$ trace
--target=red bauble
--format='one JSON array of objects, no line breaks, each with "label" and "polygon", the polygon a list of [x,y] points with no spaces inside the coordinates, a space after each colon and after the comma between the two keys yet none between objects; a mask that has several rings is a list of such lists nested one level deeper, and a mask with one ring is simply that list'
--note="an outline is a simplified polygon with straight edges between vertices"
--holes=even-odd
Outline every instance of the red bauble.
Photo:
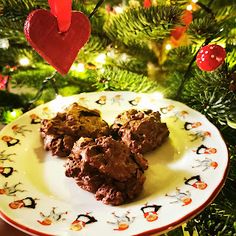
[{"label": "red bauble", "polygon": [[178,26],[172,29],[171,31],[171,35],[175,40],[179,40],[184,34],[188,28],[188,27],[191,23],[193,18],[192,16],[192,12],[190,11],[187,10],[183,11],[183,12],[181,20],[183,24],[183,26]]},{"label": "red bauble", "polygon": [[8,78],[8,76],[3,76],[1,73],[0,76],[0,90],[1,90],[5,89],[7,84]]},{"label": "red bauble", "polygon": [[182,18],[182,22],[187,26],[189,26],[192,22],[193,18],[192,13],[192,11],[186,10],[183,12]]},{"label": "red bauble", "polygon": [[148,8],[152,6],[152,4],[151,0],[144,0],[143,4],[145,8]]},{"label": "red bauble", "polygon": [[185,26],[177,26],[179,27],[175,27],[175,28],[171,30],[171,35],[175,40],[179,40],[183,35],[186,31],[187,29],[187,27]]},{"label": "red bauble", "polygon": [[213,71],[219,67],[221,65],[222,65],[226,56],[226,52],[224,48],[218,45],[214,44],[210,45],[209,45],[202,47],[200,51],[198,52],[196,60],[197,65],[201,70],[206,71]]},{"label": "red bauble", "polygon": [[69,70],[77,55],[79,51],[89,39],[91,30],[90,22],[87,16],[80,12],[72,12],[71,23],[67,32],[61,33],[58,30],[58,25],[57,18],[47,10],[38,9],[30,13],[25,23],[24,30],[25,35],[27,40],[36,51],[50,64],[61,74],[66,74]]}]

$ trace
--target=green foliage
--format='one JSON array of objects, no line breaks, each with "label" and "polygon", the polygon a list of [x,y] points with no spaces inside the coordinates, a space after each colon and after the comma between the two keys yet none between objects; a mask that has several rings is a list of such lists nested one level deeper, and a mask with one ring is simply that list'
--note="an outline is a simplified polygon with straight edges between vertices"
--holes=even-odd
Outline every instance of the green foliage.
[{"label": "green foliage", "polygon": [[[170,32],[172,28],[181,25],[181,15],[189,1],[177,0],[164,1],[164,0],[157,1],[158,5],[147,9],[142,7],[144,0],[138,0],[140,7],[131,6],[131,1],[114,0],[105,2],[112,7],[121,4],[127,4],[122,14],[107,12],[104,6],[91,18],[92,34],[89,41],[82,49],[78,55],[76,62],[82,62],[85,66],[85,72],[78,72],[71,70],[66,76],[56,75],[56,85],[61,95],[66,96],[83,92],[106,90],[146,92],[162,91],[166,97],[175,98],[178,88],[183,80],[184,85],[179,98],[184,103],[206,115],[219,129],[229,148],[230,158],[230,165],[228,177],[224,187],[215,201],[200,214],[188,222],[186,230],[191,234],[195,229],[200,236],[225,235],[236,236],[236,200],[236,129],[229,126],[229,121],[236,122],[236,92],[229,87],[233,80],[232,75],[236,70],[236,36],[235,23],[236,15],[235,2],[226,0],[202,0],[197,3],[199,7],[193,14],[193,20],[186,32],[188,39],[183,46],[172,49],[167,53],[165,49],[165,44],[170,42]],[[32,10],[40,8],[49,9],[47,0],[0,0],[0,38],[7,38],[11,44],[8,50],[0,49],[0,74],[4,74],[3,67],[8,64],[12,66],[18,65],[18,61],[21,56],[27,56],[33,63],[28,67],[20,67],[10,75],[10,92],[0,91],[0,121],[6,123],[12,120],[12,109],[23,110],[41,87],[44,80],[53,73],[54,69],[45,63],[42,58],[35,53],[25,40],[23,29],[24,22],[27,16]],[[202,71],[196,67],[194,63],[189,67],[191,61],[199,48],[206,39],[210,42],[224,44],[227,53],[226,64],[219,69],[210,73]],[[82,11],[88,16],[95,7],[97,0],[73,0],[73,9]],[[55,98],[55,92],[50,83],[48,83],[39,98],[33,105],[35,106]],[[107,56],[105,65],[96,62],[96,58],[101,52]],[[182,229],[178,228],[167,235],[183,235]],[[150,65],[159,73],[151,78]],[[164,56],[164,64],[160,63],[160,55]],[[190,67],[186,77],[186,69]]]},{"label": "green foliage", "polygon": [[111,67],[107,66],[109,67],[104,67],[104,71],[103,71],[99,74],[96,86],[100,90],[124,91],[145,92],[150,92],[157,91],[159,87],[157,83],[148,79],[148,77],[138,74],[130,72],[126,70],[122,70],[118,68],[114,67]]},{"label": "green foliage", "polygon": [[202,113],[206,115],[209,119],[215,123],[218,123],[224,126],[227,122],[226,120],[229,115],[231,111],[230,108],[232,103],[236,102],[236,95],[228,89],[230,81],[224,73],[218,70],[215,72],[209,73],[201,71],[197,68],[192,75],[190,80],[186,83],[185,88],[183,92],[182,99],[189,105],[195,109],[199,110]]},{"label": "green foliage", "polygon": [[176,70],[177,68],[180,69],[187,68],[187,66],[192,59],[194,54],[197,52],[197,47],[193,45],[187,45],[189,46],[184,46],[178,47],[172,50],[168,53],[168,57],[166,62],[165,64],[170,67],[170,69]]},{"label": "green foliage", "polygon": [[220,27],[216,20],[208,15],[207,16],[196,18],[193,21],[190,25],[188,31],[188,32],[191,36],[193,39],[197,39],[200,40],[208,38],[217,33],[220,29],[219,27]]},{"label": "green foliage", "polygon": [[205,236],[219,235],[220,236],[234,236],[236,232],[235,229],[234,224],[236,219],[235,216],[227,214],[224,210],[220,210],[221,206],[220,204],[218,205],[214,203],[205,209],[204,212],[188,222],[187,221],[187,226],[186,231],[189,231],[194,228],[197,231],[198,235]]},{"label": "green foliage", "polygon": [[179,23],[180,21],[181,10],[175,6],[160,6],[158,7],[151,7],[147,9],[141,7],[139,8],[130,8],[122,14],[111,16],[104,26],[104,28],[110,39],[114,41],[119,41],[123,42],[127,46],[131,44],[133,40],[141,40],[143,44],[147,40],[153,40],[162,39],[168,36],[170,30],[173,25]]}]

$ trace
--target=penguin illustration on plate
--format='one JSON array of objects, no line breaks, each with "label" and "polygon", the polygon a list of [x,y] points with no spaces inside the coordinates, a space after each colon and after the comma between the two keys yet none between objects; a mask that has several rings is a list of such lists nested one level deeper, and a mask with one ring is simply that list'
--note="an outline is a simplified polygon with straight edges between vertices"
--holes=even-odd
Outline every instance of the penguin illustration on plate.
[{"label": "penguin illustration on plate", "polygon": [[14,171],[15,170],[11,167],[6,167],[0,166],[0,174],[5,177],[7,178],[8,177],[12,175]]},{"label": "penguin illustration on plate", "polygon": [[187,179],[185,177],[185,182],[183,182],[187,185],[189,185],[197,189],[202,190],[206,189],[208,185],[206,184],[208,183],[203,182],[201,179],[200,175],[195,175],[197,176],[193,176]]},{"label": "penguin illustration on plate", "polygon": [[169,105],[165,107],[162,107],[161,106],[160,111],[162,114],[166,114],[174,109],[176,107],[173,105]]},{"label": "penguin illustration on plate", "polygon": [[4,151],[0,151],[0,163],[4,163],[5,161],[14,162],[11,158],[13,156],[17,154],[14,153],[8,154],[7,155],[6,150],[2,150]]},{"label": "penguin illustration on plate", "polygon": [[107,223],[111,224],[116,225],[116,228],[112,229],[118,231],[123,231],[128,229],[131,223],[132,225],[133,221],[134,223],[135,217],[131,217],[129,216],[130,212],[128,210],[126,213],[120,216],[115,214],[114,211],[112,214],[115,219],[115,221],[107,221]]},{"label": "penguin illustration on plate", "polygon": [[106,96],[102,95],[104,96],[100,96],[100,98],[96,101],[95,102],[100,105],[105,105],[107,100]]},{"label": "penguin illustration on plate", "polygon": [[196,128],[202,125],[202,123],[200,122],[195,122],[193,123],[189,122],[185,122],[184,127],[184,129],[188,131],[194,128]]},{"label": "penguin illustration on plate", "polygon": [[196,159],[196,161],[197,165],[192,166],[192,168],[196,168],[201,167],[203,168],[202,171],[206,171],[208,169],[212,167],[214,169],[216,169],[218,167],[218,163],[217,162],[212,160],[212,159],[206,157],[206,158],[202,160]]},{"label": "penguin illustration on plate", "polygon": [[162,207],[159,205],[152,204],[154,205],[146,205],[142,207],[141,206],[141,210],[143,213],[144,217],[148,222],[152,222],[157,220],[158,218],[158,210]]},{"label": "penguin illustration on plate", "polygon": [[41,123],[41,119],[38,115],[34,114],[32,114],[30,115],[31,123],[32,124],[37,124]]},{"label": "penguin illustration on plate", "polygon": [[33,131],[28,129],[27,130],[26,125],[19,125],[17,124],[12,126],[12,131],[13,131],[15,135],[20,134],[23,136],[25,136],[26,131],[27,132],[31,132]]},{"label": "penguin illustration on plate", "polygon": [[132,106],[136,106],[140,103],[141,99],[141,97],[137,97],[129,101],[129,102]]},{"label": "penguin illustration on plate", "polygon": [[175,198],[176,200],[169,203],[182,203],[182,206],[186,206],[190,204],[191,204],[192,201],[191,194],[189,191],[183,192],[178,188],[176,188],[176,194],[172,195],[166,194],[164,195],[172,198]]},{"label": "penguin illustration on plate", "polygon": [[97,222],[97,221],[94,217],[89,215],[89,213],[85,214],[79,214],[75,220],[71,223],[70,230],[76,231],[80,231],[81,230],[88,224]]},{"label": "penguin illustration on plate", "polygon": [[55,209],[57,208],[55,207],[53,207],[49,214],[50,215],[45,215],[44,213],[40,212],[40,215],[42,219],[41,221],[39,220],[36,221],[42,225],[47,226],[48,226],[56,222],[58,222],[66,220],[67,219],[63,218],[63,215],[67,214],[69,212],[64,212],[56,213]]},{"label": "penguin illustration on plate", "polygon": [[7,145],[9,147],[15,146],[16,144],[20,144],[20,140],[7,135],[6,135],[2,137],[2,141],[4,141]]},{"label": "penguin illustration on plate", "polygon": [[8,187],[8,182],[5,182],[5,183],[1,189],[0,187],[0,195],[12,196],[16,196],[16,192],[25,192],[25,190],[18,189],[17,186],[21,184],[19,181],[17,184],[16,184],[9,186]]},{"label": "penguin illustration on plate", "polygon": [[196,154],[200,155],[201,154],[214,154],[218,151],[216,150],[218,149],[210,147],[206,147],[206,146],[202,144],[202,145],[199,146],[196,151]]},{"label": "penguin illustration on plate", "polygon": [[10,204],[9,202],[9,206],[11,209],[15,209],[24,208],[22,207],[26,208],[30,208],[35,209],[36,205],[37,205],[36,200],[40,200],[36,198],[34,199],[31,197],[27,197],[25,198],[11,202]]}]

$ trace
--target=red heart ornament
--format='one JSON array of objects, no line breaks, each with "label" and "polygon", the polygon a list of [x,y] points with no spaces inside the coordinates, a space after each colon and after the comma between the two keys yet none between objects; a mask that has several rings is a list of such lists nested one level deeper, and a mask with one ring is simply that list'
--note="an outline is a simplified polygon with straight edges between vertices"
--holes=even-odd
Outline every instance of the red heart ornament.
[{"label": "red heart ornament", "polygon": [[88,40],[90,36],[91,31],[91,27],[89,19],[81,12],[72,12],[71,25],[67,32],[60,33],[58,29],[57,19],[47,10],[39,9],[31,12],[26,20],[24,28],[24,32],[27,40],[34,49],[51,65],[60,73],[63,75],[68,72],[76,57],[79,51],[85,44]]}]

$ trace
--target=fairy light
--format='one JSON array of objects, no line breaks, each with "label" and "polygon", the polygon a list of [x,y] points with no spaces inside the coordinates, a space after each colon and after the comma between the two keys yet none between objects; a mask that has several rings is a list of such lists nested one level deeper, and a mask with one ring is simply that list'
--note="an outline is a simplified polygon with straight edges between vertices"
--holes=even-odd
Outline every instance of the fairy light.
[{"label": "fairy light", "polygon": [[9,44],[9,40],[7,38],[3,38],[1,39],[0,40],[0,48],[3,49],[8,49],[10,45]]},{"label": "fairy light", "polygon": [[10,114],[12,118],[16,118],[17,114],[17,113],[14,109],[11,113],[10,111]]},{"label": "fairy light", "polygon": [[188,4],[186,8],[188,11],[192,11],[193,8],[191,4],[190,4],[189,5]]},{"label": "fairy light", "polygon": [[126,61],[127,59],[127,54],[125,53],[123,53],[120,58],[122,61]]},{"label": "fairy light", "polygon": [[73,64],[71,68],[72,71],[75,71],[80,73],[85,72],[85,65],[83,63],[79,63],[77,64]]},{"label": "fairy light", "polygon": [[80,72],[84,72],[85,71],[85,67],[83,63],[79,63],[77,66],[77,71]]},{"label": "fairy light", "polygon": [[96,62],[101,64],[105,64],[106,60],[106,55],[103,53],[102,53],[98,55],[95,60]]},{"label": "fairy light", "polygon": [[26,57],[21,58],[19,60],[19,64],[22,66],[28,66],[30,64],[30,60]]},{"label": "fairy light", "polygon": [[123,7],[119,6],[115,6],[114,8],[113,6],[114,11],[118,14],[120,14],[124,12],[124,11]]},{"label": "fairy light", "polygon": [[172,48],[171,44],[167,43],[169,44],[166,44],[165,49],[167,50],[171,50]]}]

